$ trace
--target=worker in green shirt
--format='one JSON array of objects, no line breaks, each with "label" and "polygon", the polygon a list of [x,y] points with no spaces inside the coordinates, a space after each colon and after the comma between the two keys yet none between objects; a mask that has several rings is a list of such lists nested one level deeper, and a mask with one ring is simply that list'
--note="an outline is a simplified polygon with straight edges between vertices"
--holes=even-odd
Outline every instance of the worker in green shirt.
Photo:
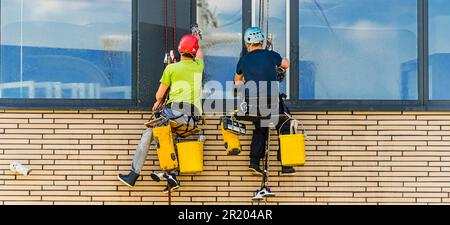
[{"label": "worker in green shirt", "polygon": [[[184,125],[194,126],[193,117],[201,117],[202,113],[201,97],[202,93],[202,79],[204,68],[204,54],[199,45],[200,36],[190,34],[184,36],[180,41],[178,49],[181,57],[179,62],[167,66],[160,81],[160,87],[156,94],[156,102],[153,107],[153,111],[157,111],[164,104],[164,109],[161,113],[162,117],[170,119]],[[127,175],[118,174],[118,179],[126,185],[132,188],[139,177],[147,157],[150,145],[153,140],[153,128],[148,128],[144,133],[136,150],[130,173]],[[180,187],[175,175],[176,171],[167,171],[164,175],[168,182],[168,187],[163,192],[174,191]],[[153,180],[160,181],[161,175],[153,173],[151,176]],[[165,102],[166,93],[170,94],[168,100]]]}]

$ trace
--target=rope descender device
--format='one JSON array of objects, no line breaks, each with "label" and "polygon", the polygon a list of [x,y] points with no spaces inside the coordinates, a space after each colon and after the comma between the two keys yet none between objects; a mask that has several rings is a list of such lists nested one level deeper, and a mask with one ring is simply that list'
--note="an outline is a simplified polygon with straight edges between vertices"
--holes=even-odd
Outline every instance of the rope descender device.
[{"label": "rope descender device", "polygon": [[194,35],[199,37],[201,41],[203,38],[203,34],[201,30],[200,29],[198,24],[192,24],[191,27],[191,33]]},{"label": "rope descender device", "polygon": [[229,156],[238,155],[239,155],[242,150],[241,143],[240,145],[239,135],[244,135],[246,132],[246,128],[244,124],[242,124],[235,120],[231,117],[223,117],[221,120],[221,130],[226,151]]}]

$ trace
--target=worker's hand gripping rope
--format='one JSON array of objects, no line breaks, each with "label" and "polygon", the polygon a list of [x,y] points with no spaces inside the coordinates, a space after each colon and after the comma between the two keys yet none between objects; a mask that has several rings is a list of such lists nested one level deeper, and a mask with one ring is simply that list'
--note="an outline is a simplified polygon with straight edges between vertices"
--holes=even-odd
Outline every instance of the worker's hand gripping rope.
[{"label": "worker's hand gripping rope", "polygon": [[200,39],[198,40],[202,40],[203,39],[202,32],[199,27],[198,24],[192,24],[191,27],[191,33],[198,38]]}]

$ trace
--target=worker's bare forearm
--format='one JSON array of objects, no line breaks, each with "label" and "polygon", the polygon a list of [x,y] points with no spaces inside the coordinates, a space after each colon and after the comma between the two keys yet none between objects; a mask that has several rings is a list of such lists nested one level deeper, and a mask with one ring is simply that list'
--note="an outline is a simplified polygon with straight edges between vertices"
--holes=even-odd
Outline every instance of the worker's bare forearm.
[{"label": "worker's bare forearm", "polygon": [[204,60],[204,53],[202,49],[203,48],[199,48],[196,55],[196,59],[199,59]]},{"label": "worker's bare forearm", "polygon": [[166,94],[168,89],[169,89],[169,86],[165,85],[166,84],[161,84],[156,94],[155,99],[156,97],[157,102],[162,102]]},{"label": "worker's bare forearm", "polygon": [[243,85],[245,84],[245,80],[243,75],[239,74],[236,74],[235,77],[235,81],[234,79],[235,86]]}]

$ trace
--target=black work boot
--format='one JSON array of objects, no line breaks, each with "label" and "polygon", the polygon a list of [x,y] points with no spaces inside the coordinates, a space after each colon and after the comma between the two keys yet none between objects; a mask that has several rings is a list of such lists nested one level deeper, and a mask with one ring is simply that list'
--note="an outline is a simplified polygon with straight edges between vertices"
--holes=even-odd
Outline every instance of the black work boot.
[{"label": "black work boot", "polygon": [[254,174],[252,175],[261,176],[263,175],[263,171],[260,168],[260,160],[258,159],[251,159],[250,162],[249,170]]},{"label": "black work boot", "polygon": [[282,166],[282,170],[281,172],[283,176],[288,176],[297,174],[296,173],[296,171],[294,167],[292,167]]},{"label": "black work boot", "polygon": [[140,175],[135,173],[136,172],[131,171],[128,175],[124,175],[120,174],[118,175],[118,179],[126,185],[130,187],[134,187],[136,182]]}]

